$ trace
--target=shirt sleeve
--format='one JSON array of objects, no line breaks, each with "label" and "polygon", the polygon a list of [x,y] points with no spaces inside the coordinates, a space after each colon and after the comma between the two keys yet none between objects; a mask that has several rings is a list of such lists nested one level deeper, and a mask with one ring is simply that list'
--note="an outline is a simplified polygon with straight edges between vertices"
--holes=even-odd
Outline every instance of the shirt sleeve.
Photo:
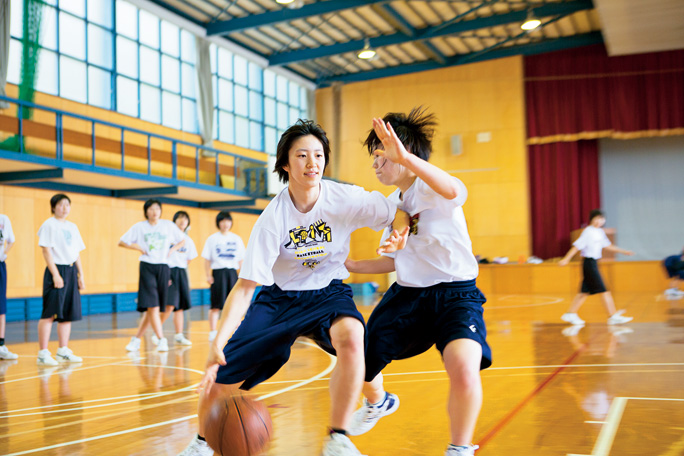
[{"label": "shirt sleeve", "polygon": [[397,209],[397,205],[377,191],[369,192],[358,186],[352,186],[349,195],[349,199],[351,207],[349,207],[355,229],[363,227],[369,227],[377,231],[391,225],[395,217]]},{"label": "shirt sleeve", "polygon": [[39,240],[39,247],[46,247],[50,248],[55,246],[54,231],[52,224],[47,221],[40,227],[38,232]]},{"label": "shirt sleeve", "polygon": [[277,234],[263,227],[262,224],[257,223],[251,233],[245,253],[244,261],[238,277],[253,281],[266,286],[274,284],[273,267],[280,253],[280,240]]},{"label": "shirt sleeve", "polygon": [[121,241],[129,245],[139,243],[140,239],[138,227],[138,224],[134,224],[120,239]]},{"label": "shirt sleeve", "polygon": [[204,259],[211,261],[212,257],[211,252],[212,247],[211,244],[212,244],[211,240],[212,240],[211,236],[205,241],[201,255]]},{"label": "shirt sleeve", "polygon": [[580,236],[573,244],[573,246],[577,248],[579,250],[583,250],[587,247],[588,243],[588,234],[587,229],[583,230]]},{"label": "shirt sleeve", "polygon": [[604,248],[609,246],[612,244],[609,239],[606,233],[605,234],[605,230],[601,230],[602,237],[601,238],[601,248]]},{"label": "shirt sleeve", "polygon": [[198,254],[194,241],[188,236],[184,239],[186,239],[186,246],[185,244],[186,252],[186,258],[188,261],[192,260],[198,256]]},{"label": "shirt sleeve", "polygon": [[74,230],[74,234],[76,238],[76,244],[75,244],[78,251],[79,252],[83,251],[86,247],[82,238],[79,230],[76,224],[73,225]]},{"label": "shirt sleeve", "polygon": [[186,239],[185,234],[176,224],[170,221],[169,222],[170,226],[172,226],[171,231],[172,242],[174,245],[183,241]]},{"label": "shirt sleeve", "polygon": [[6,224],[5,225],[5,237],[7,242],[10,243],[14,243],[15,239],[11,223],[9,217],[5,217]]}]

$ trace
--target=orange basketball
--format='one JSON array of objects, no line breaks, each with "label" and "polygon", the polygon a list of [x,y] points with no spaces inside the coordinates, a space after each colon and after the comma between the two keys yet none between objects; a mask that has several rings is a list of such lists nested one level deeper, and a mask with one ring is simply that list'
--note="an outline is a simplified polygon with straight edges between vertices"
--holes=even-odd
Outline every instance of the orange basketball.
[{"label": "orange basketball", "polygon": [[237,392],[224,391],[212,396],[204,412],[205,438],[210,447],[218,454],[224,456],[255,456],[262,453],[271,439],[272,433],[272,421],[266,407],[262,402],[253,400]]}]

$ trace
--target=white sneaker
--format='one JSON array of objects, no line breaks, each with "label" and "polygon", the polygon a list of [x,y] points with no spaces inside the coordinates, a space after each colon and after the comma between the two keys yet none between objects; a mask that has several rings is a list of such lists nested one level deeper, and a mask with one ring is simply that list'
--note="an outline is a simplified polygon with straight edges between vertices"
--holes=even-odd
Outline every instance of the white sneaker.
[{"label": "white sneaker", "polygon": [[196,436],[190,443],[178,456],[214,456],[214,451],[209,446],[206,441],[199,440]]},{"label": "white sneaker", "polygon": [[190,346],[192,343],[189,339],[185,338],[183,334],[179,333],[174,336],[174,341],[176,345]]},{"label": "white sneaker", "polygon": [[208,340],[211,342],[216,338],[217,332],[215,329],[214,331],[210,331],[209,334]]},{"label": "white sneaker", "polygon": [[455,448],[450,446],[445,452],[445,456],[473,456],[475,451],[480,447],[476,445],[470,445],[466,448],[461,447]]},{"label": "white sneaker", "polygon": [[151,341],[154,346],[156,346],[158,345],[160,340],[156,335],[157,334],[153,334],[151,337]]},{"label": "white sneaker", "polygon": [[322,456],[366,456],[361,454],[348,437],[342,434],[336,433],[332,433],[325,441],[321,455]]},{"label": "white sneaker", "polygon": [[135,337],[132,337],[130,342],[125,347],[127,351],[132,352],[138,351],[140,350],[141,340],[140,338],[133,336]]},{"label": "white sneaker", "polygon": [[561,320],[562,320],[574,325],[584,325],[585,321],[578,317],[577,313],[566,313],[561,316]]},{"label": "white sneaker", "polygon": [[18,355],[9,351],[7,347],[5,345],[1,345],[3,346],[0,346],[0,359],[5,360],[14,360],[18,358]]},{"label": "white sneaker", "polygon": [[565,327],[562,331],[562,334],[567,337],[574,336],[576,336],[584,326],[585,325],[573,325]]},{"label": "white sneaker", "polygon": [[157,351],[164,352],[165,352],[169,351],[168,342],[166,338],[161,338],[156,348],[157,348]]},{"label": "white sneaker", "polygon": [[665,296],[674,297],[684,297],[684,291],[682,291],[677,288],[670,288],[665,291]]},{"label": "white sneaker", "polygon": [[609,325],[622,324],[626,323],[634,319],[632,318],[634,317],[626,317],[621,315],[625,312],[625,310],[616,311],[613,315],[608,318],[607,322]]},{"label": "white sneaker", "polygon": [[399,408],[399,400],[398,396],[386,392],[384,400],[380,406],[375,406],[371,404],[365,399],[362,407],[355,411],[352,417],[350,425],[347,433],[354,436],[364,434],[374,427],[380,418],[394,413]]},{"label": "white sneaker", "polygon": [[70,362],[82,362],[83,360],[82,358],[77,356],[73,354],[72,350],[65,346],[57,349],[56,356],[59,361]]},{"label": "white sneaker", "polygon": [[60,364],[56,360],[52,358],[50,351],[47,349],[43,349],[38,351],[37,363],[38,365],[49,366],[57,366]]}]

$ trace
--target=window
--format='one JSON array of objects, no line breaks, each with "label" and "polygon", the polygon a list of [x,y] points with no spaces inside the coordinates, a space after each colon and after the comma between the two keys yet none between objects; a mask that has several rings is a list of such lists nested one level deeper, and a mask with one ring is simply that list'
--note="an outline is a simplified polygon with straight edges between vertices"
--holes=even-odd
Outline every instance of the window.
[{"label": "window", "polygon": [[[39,91],[118,112],[172,128],[194,133],[198,132],[195,35],[124,0],[44,0],[41,9],[40,50],[35,86]],[[274,154],[278,140],[283,131],[298,119],[307,116],[309,92],[306,88],[288,79],[222,47],[212,44],[210,49],[212,78],[214,93],[214,137],[221,141]],[[17,84],[21,82],[23,19],[23,0],[11,0],[11,8],[8,82]]]}]

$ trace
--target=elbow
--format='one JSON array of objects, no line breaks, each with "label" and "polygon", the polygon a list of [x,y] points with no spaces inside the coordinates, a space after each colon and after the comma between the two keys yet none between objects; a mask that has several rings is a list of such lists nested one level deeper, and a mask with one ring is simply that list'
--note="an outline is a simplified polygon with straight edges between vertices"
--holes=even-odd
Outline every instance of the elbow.
[{"label": "elbow", "polygon": [[442,194],[443,197],[449,200],[451,200],[456,199],[459,195],[459,190],[458,188],[454,186],[445,190]]}]

